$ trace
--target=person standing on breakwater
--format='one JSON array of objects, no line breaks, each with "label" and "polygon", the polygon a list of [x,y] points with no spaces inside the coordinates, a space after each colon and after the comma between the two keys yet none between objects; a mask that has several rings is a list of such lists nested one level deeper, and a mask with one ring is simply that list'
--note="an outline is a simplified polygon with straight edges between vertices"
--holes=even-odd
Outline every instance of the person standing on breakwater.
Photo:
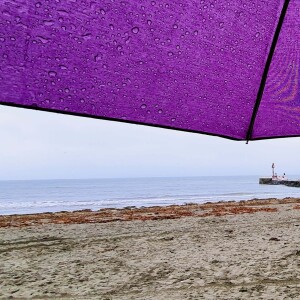
[{"label": "person standing on breakwater", "polygon": [[278,176],[276,172],[275,174],[275,165],[276,164],[272,163],[272,180],[288,180],[285,173],[283,173],[283,176]]}]

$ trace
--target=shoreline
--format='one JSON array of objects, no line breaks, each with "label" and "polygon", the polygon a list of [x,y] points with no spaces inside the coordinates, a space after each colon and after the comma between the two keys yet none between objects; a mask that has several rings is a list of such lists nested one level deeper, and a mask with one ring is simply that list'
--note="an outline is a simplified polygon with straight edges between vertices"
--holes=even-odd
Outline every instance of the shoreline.
[{"label": "shoreline", "polygon": [[283,199],[272,198],[264,199],[258,199],[235,201],[230,201],[208,202],[199,204],[195,203],[188,203],[181,205],[155,206],[137,208],[139,207],[132,206],[121,208],[105,208],[95,211],[90,209],[86,209],[73,211],[47,212],[43,213],[23,214],[0,215],[0,228],[11,227],[19,227],[40,225],[47,224],[69,224],[100,223],[158,220],[171,219],[179,219],[183,217],[204,217],[213,216],[218,217],[227,215],[250,214],[261,212],[278,212],[278,205],[287,204],[294,204],[292,209],[300,209],[300,198],[292,198],[288,197]]},{"label": "shoreline", "polygon": [[1,263],[0,282],[0,299],[88,299],[139,300],[226,299],[230,300],[267,299],[300,299],[300,293],[300,198],[287,198],[282,200],[274,199],[199,204],[175,205],[166,207],[107,209],[94,212],[85,211],[6,216],[0,216],[0,259]]}]

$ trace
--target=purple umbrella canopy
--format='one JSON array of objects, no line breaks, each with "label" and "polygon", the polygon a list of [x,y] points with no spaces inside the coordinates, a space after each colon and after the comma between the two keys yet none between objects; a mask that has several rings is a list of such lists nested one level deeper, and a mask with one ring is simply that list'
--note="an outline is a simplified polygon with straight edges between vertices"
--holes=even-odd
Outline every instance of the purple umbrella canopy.
[{"label": "purple umbrella canopy", "polygon": [[0,4],[0,104],[112,120],[215,135],[238,140],[247,140],[300,135],[299,55],[300,51],[300,1],[262,0],[188,0],[184,1],[138,0],[119,1],[115,0],[39,0],[3,0]]}]

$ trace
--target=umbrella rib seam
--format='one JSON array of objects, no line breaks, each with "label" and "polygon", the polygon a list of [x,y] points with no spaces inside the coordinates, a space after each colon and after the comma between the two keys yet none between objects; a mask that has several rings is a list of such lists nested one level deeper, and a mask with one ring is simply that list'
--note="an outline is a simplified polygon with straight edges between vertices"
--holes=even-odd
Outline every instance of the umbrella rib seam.
[{"label": "umbrella rib seam", "polygon": [[252,115],[247,133],[246,138],[247,143],[249,142],[248,141],[252,139],[252,135],[254,127],[254,125],[258,111],[262,98],[264,91],[267,78],[269,70],[272,60],[276,47],[277,43],[281,30],[286,14],[289,4],[290,0],[285,0],[284,4],[282,8],[281,12],[276,29],[275,33],[274,34],[272,42],[264,70],[259,89],[257,95],[256,101],[254,106]]}]

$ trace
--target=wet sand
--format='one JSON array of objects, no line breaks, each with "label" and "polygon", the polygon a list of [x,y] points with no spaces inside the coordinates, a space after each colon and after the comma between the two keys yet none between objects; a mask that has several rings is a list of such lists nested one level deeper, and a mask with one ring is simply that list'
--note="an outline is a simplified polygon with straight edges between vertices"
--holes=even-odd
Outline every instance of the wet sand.
[{"label": "wet sand", "polygon": [[107,209],[96,212],[86,211],[28,215],[0,216],[0,299],[193,299],[300,299],[300,199],[289,199],[280,200],[274,199],[199,205],[193,204],[178,206],[143,208]]}]

